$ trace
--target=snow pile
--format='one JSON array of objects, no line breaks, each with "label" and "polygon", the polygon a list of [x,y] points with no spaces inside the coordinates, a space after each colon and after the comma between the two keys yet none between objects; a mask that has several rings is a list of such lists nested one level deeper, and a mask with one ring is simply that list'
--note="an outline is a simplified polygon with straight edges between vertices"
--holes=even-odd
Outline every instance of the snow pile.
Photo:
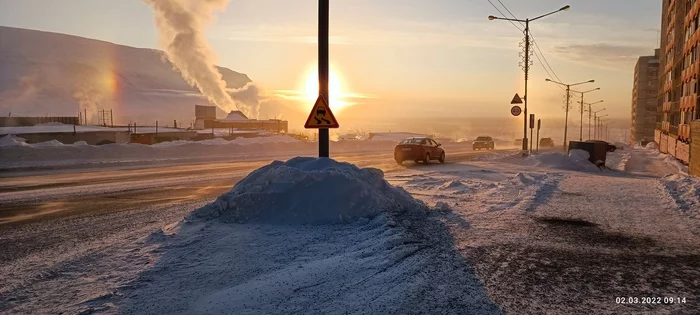
[{"label": "snow pile", "polygon": [[400,213],[411,210],[426,210],[425,205],[416,200],[404,190],[393,186],[384,180],[384,175],[381,170],[372,168],[361,169],[351,164],[337,162],[331,159],[297,157],[286,162],[276,161],[251,173],[235,185],[231,191],[221,196],[214,202],[192,213],[188,219],[215,220],[242,223],[251,222],[281,224],[323,224],[344,223],[361,218],[371,218],[383,212]]},{"label": "snow pile", "polygon": [[680,174],[673,174],[662,178],[661,181],[667,192],[679,209],[685,213],[696,218],[700,218],[700,178],[688,176]]},{"label": "snow pile", "polygon": [[17,137],[12,135],[5,135],[7,136],[0,137],[0,147],[6,147],[23,146],[27,146],[26,141],[24,138]]},{"label": "snow pile", "polygon": [[528,156],[525,158],[513,156],[500,160],[506,162],[526,166],[533,166],[566,170],[583,171],[595,171],[600,170],[588,160],[589,156],[588,151],[575,149],[570,151],[569,155],[556,152],[547,152]]},{"label": "snow pile", "polygon": [[651,149],[656,150],[658,148],[655,142],[650,142],[645,145],[647,146],[643,146],[647,149]]},{"label": "snow pile", "polygon": [[237,144],[242,145],[255,144],[279,143],[297,143],[301,141],[295,138],[285,135],[276,135],[274,136],[265,137],[245,138],[237,138],[230,142]]},{"label": "snow pile", "polygon": [[608,152],[606,156],[606,166],[611,169],[619,171],[625,171],[627,163],[631,157],[631,153],[627,152],[617,151],[613,152]]},{"label": "snow pile", "polygon": [[[405,190],[389,185],[379,169],[363,168],[325,158],[298,158],[284,162],[276,161],[253,172],[214,202],[190,214],[175,227],[168,227],[150,237],[145,245],[154,247],[155,261],[132,282],[118,288],[116,293],[95,301],[95,308],[118,304],[120,313],[177,314],[439,314],[461,313],[490,314],[500,313],[498,307],[489,299],[468,263],[456,250],[453,238],[440,218],[449,214],[450,206],[444,203],[437,205],[437,211],[429,211],[425,203],[415,200]],[[466,222],[453,217],[454,222]]]}]

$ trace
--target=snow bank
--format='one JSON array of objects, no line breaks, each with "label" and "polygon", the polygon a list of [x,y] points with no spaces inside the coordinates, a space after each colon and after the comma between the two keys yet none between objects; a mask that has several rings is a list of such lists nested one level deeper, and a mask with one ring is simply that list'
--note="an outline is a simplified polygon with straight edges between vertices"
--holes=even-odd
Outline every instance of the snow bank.
[{"label": "snow bank", "polygon": [[615,152],[608,152],[606,156],[606,166],[611,169],[621,171],[625,171],[627,163],[631,157],[631,152],[624,152],[616,150]]},{"label": "snow bank", "polygon": [[645,148],[650,149],[656,150],[657,148],[657,146],[655,142],[650,142],[646,144]]},{"label": "snow bank", "polygon": [[681,174],[673,174],[662,178],[661,181],[667,192],[679,209],[686,214],[700,219],[700,178],[688,176]]},{"label": "snow bank", "polygon": [[0,147],[7,147],[22,146],[26,146],[29,145],[25,143],[26,139],[18,137],[11,135],[5,135],[7,136],[0,137]]},{"label": "snow bank", "polygon": [[526,166],[534,166],[546,168],[581,171],[600,171],[597,167],[588,160],[589,156],[588,151],[575,149],[570,151],[569,155],[556,152],[547,152],[531,155],[523,158],[519,155],[512,155],[499,160],[499,161]]},{"label": "snow bank", "polygon": [[351,164],[337,162],[331,159],[297,157],[286,162],[276,161],[251,173],[235,185],[231,191],[219,197],[215,202],[192,213],[188,219],[215,220],[242,223],[250,222],[284,224],[322,224],[343,223],[362,218],[371,218],[382,212],[402,212],[412,210],[425,210],[426,207],[401,188],[394,187],[384,180],[384,175],[381,170],[373,168],[361,169]]}]

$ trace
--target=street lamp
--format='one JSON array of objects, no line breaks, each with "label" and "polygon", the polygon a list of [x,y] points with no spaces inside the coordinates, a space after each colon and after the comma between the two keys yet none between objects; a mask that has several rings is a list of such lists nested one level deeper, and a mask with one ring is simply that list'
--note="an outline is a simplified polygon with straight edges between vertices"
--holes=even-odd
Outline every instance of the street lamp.
[{"label": "street lamp", "polygon": [[525,47],[524,62],[523,66],[524,70],[525,85],[524,90],[524,126],[523,124],[524,133],[522,146],[523,152],[528,152],[527,132],[528,110],[527,106],[528,100],[528,83],[530,63],[530,44],[529,23],[531,22],[561,11],[567,11],[570,9],[570,5],[566,5],[558,10],[532,18],[533,19],[527,18],[524,20],[513,18],[497,17],[492,15],[488,16],[488,20],[505,20],[507,21],[525,23],[524,36],[525,34]]},{"label": "street lamp", "polygon": [[596,102],[590,103],[583,103],[587,105],[588,105],[588,110],[587,110],[589,114],[588,117],[588,138],[591,139],[591,125],[592,109],[592,105],[598,104],[603,102],[603,100],[601,100]]},{"label": "street lamp", "polygon": [[600,116],[598,118],[598,140],[602,140],[603,138],[602,130],[602,126],[603,120],[601,119],[609,116],[607,113],[606,115]]},{"label": "street lamp", "polygon": [[590,80],[577,83],[573,84],[567,84],[552,80],[547,78],[545,81],[554,83],[562,86],[566,86],[566,108],[565,125],[564,138],[564,142],[563,146],[566,151],[567,144],[568,122],[568,116],[570,104],[570,87],[573,86],[589,83],[593,83],[596,81],[594,80]]},{"label": "street lamp", "polygon": [[577,93],[581,93],[580,110],[580,137],[579,141],[583,142],[582,137],[583,116],[584,108],[583,110],[584,104],[584,94],[587,93],[595,91],[600,90],[600,88],[596,88],[587,91],[579,92]]},{"label": "street lamp", "polygon": [[593,139],[597,140],[598,136],[598,120],[597,113],[607,110],[604,108],[593,113],[594,117],[594,135]]}]

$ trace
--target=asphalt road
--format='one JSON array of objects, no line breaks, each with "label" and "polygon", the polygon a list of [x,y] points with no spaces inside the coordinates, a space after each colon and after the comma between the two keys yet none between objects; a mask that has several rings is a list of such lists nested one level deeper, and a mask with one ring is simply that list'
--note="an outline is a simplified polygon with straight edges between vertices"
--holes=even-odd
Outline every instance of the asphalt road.
[{"label": "asphalt road", "polygon": [[[0,247],[0,263],[6,263],[54,248],[68,247],[75,242],[90,242],[129,231],[142,229],[153,230],[178,220],[194,209],[214,200],[253,170],[269,163],[269,159],[265,160],[238,162],[222,162],[142,168],[91,169],[87,171],[74,170],[52,174],[30,175],[7,177],[0,180],[0,241],[5,245]],[[335,160],[350,162],[362,167],[376,167],[388,172],[409,167],[422,167],[406,161],[402,167],[394,163],[392,152],[334,155]],[[493,151],[452,150],[448,151],[447,163],[469,160]]]}]

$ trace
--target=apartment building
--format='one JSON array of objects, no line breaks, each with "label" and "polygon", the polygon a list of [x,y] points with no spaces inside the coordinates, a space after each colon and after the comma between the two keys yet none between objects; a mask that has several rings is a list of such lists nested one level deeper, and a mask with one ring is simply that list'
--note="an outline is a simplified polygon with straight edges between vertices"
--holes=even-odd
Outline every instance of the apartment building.
[{"label": "apartment building", "polygon": [[654,56],[643,56],[638,59],[634,71],[634,78],[632,96],[630,136],[628,140],[630,145],[643,141],[650,141],[654,140],[657,118],[658,96],[658,82],[660,61],[659,59],[660,49],[656,49]]},{"label": "apartment building", "polygon": [[688,164],[690,157],[690,122],[699,118],[698,113],[698,78],[700,73],[699,48],[700,32],[698,32],[700,7],[700,1],[694,0],[663,0],[662,7],[659,82],[659,104],[657,112],[658,118],[655,130],[655,140],[659,145],[659,151],[670,154]]}]

